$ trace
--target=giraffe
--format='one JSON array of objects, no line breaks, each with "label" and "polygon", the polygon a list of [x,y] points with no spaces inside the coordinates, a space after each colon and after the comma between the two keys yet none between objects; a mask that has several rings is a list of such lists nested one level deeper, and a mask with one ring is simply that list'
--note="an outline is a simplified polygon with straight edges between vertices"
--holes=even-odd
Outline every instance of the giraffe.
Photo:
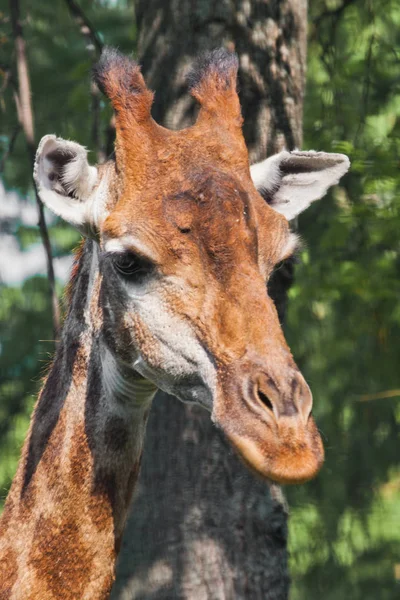
[{"label": "giraffe", "polygon": [[55,357],[36,404],[18,468],[0,523],[0,596],[1,600],[104,599],[109,595],[125,520],[138,476],[148,414],[157,389],[163,389],[182,401],[202,404],[244,462],[260,476],[283,483],[302,482],[314,476],[322,465],[324,454],[321,440],[311,413],[312,395],[286,344],[272,300],[267,296],[266,283],[276,264],[293,253],[298,241],[288,222],[337,183],[350,166],[347,156],[320,152],[284,151],[250,168],[241,128],[242,120],[236,86],[238,63],[236,55],[220,48],[199,58],[189,77],[190,92],[200,104],[196,124],[177,133],[157,125],[150,115],[153,93],[147,89],[137,62],[107,47],[95,70],[94,79],[111,102],[116,116],[115,156],[102,166],[89,166],[85,147],[49,134],[39,143],[34,170],[37,190],[48,208],[81,231],[85,239],[77,253],[68,290],[69,307]]}]

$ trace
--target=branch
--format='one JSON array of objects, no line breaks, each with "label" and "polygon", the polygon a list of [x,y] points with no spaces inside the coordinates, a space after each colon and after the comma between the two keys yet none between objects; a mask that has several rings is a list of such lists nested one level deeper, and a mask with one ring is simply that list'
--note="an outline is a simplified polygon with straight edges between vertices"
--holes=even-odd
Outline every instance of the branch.
[{"label": "branch", "polygon": [[94,27],[79,5],[73,0],[65,0],[71,14],[80,28],[81,33],[96,49],[98,54],[100,54],[103,48],[103,44],[98,35]]},{"label": "branch", "polygon": [[365,394],[358,397],[358,401],[364,402],[369,401],[388,398],[392,398],[395,397],[400,396],[400,389],[392,389],[394,390],[389,390],[372,394]]},{"label": "branch", "polygon": [[[96,61],[103,48],[103,44],[100,39],[94,27],[79,5],[73,0],[65,0],[71,15],[79,27],[81,33],[86,41],[86,48],[91,58],[92,64]],[[92,80],[90,88],[92,121],[91,136],[93,145],[96,149],[97,157],[98,162],[104,162],[106,153],[102,150],[99,130],[100,116],[100,92],[97,85]]]},{"label": "branch", "polygon": [[[335,41],[336,31],[342,16],[346,8],[357,2],[357,0],[343,0],[342,4],[335,9],[331,10],[324,10],[316,17],[311,22],[313,26],[310,36],[310,39],[314,39],[320,44],[322,51],[321,56],[321,60],[328,74],[332,77],[333,75],[334,66],[331,62],[330,58],[334,57],[335,47]],[[322,27],[322,25],[325,20],[329,20],[328,27]],[[325,39],[324,41],[324,33],[326,34]]]},{"label": "branch", "polygon": [[21,123],[28,145],[34,145],[34,125],[31,98],[30,82],[26,55],[25,42],[23,37],[22,26],[20,22],[19,0],[10,0],[10,11],[15,44],[19,90],[18,92],[20,113],[19,116]]},{"label": "branch", "polygon": [[[25,135],[29,155],[32,168],[34,163],[35,157],[34,124],[32,104],[31,99],[30,82],[28,65],[26,55],[26,50],[22,27],[20,20],[20,9],[19,0],[10,0],[10,10],[13,34],[15,43],[18,78],[18,90],[15,91],[15,101],[20,125]],[[53,324],[54,334],[57,339],[60,328],[60,311],[55,286],[55,280],[52,253],[48,232],[44,216],[44,209],[36,188],[35,182],[33,180],[38,211],[39,221],[38,223],[45,252],[47,264],[47,274],[49,283],[53,317]]]},{"label": "branch", "polygon": [[0,63],[0,73],[3,77],[3,82],[0,89],[0,103],[1,109],[5,114],[6,108],[5,104],[4,97],[5,92],[9,85],[10,85],[12,89],[14,94],[17,92],[17,85],[11,72],[11,67],[7,66]]},{"label": "branch", "polygon": [[365,76],[363,84],[362,95],[362,104],[360,112],[360,119],[354,139],[354,146],[356,146],[363,127],[365,124],[367,113],[370,94],[371,80],[370,73],[371,75],[371,66],[372,62],[373,46],[375,42],[375,35],[373,34],[370,39],[369,45],[366,58],[365,65]]}]

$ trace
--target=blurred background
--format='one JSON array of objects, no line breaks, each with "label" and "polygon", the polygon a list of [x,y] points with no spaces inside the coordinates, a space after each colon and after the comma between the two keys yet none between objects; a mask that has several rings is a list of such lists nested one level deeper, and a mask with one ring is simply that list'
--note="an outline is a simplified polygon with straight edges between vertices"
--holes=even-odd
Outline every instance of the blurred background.
[{"label": "blurred background", "polygon": [[[314,392],[314,415],[325,440],[326,462],[319,476],[310,483],[285,490],[290,508],[288,544],[292,600],[345,599],[393,600],[400,597],[400,470],[399,466],[400,392],[400,4],[395,0],[314,0],[308,8],[307,72],[303,118],[303,148],[347,153],[352,161],[351,171],[327,198],[315,204],[300,217],[297,227],[305,243],[294,269],[294,278],[288,291],[285,331],[295,359]],[[104,43],[135,53],[141,33],[133,0],[20,1],[17,31],[9,2],[0,0],[0,493],[3,502],[13,476],[37,391],[55,346],[54,306],[31,176],[32,149],[44,134],[53,133],[88,146],[92,162],[104,160],[113,146],[112,110],[90,82],[90,70]],[[55,275],[55,291],[64,312],[63,291],[80,234],[45,212]],[[16,39],[23,39],[29,68],[33,128],[29,134],[24,112]],[[269,2],[235,2],[236,9],[249,15],[248,27],[256,29],[251,20],[252,6]],[[235,44],[240,45],[240,32],[235,31]],[[240,93],[246,95],[244,76]],[[190,9],[196,13],[198,3],[193,2]],[[221,11],[222,1],[213,7]]]}]

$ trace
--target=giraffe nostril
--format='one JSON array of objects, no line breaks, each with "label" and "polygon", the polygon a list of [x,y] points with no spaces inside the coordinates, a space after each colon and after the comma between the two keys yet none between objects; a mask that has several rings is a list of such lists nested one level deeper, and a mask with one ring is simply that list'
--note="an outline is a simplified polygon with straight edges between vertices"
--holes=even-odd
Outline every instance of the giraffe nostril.
[{"label": "giraffe nostril", "polygon": [[258,390],[257,393],[258,397],[265,407],[266,406],[272,413],[273,411],[273,407],[272,403],[268,397],[260,390]]}]

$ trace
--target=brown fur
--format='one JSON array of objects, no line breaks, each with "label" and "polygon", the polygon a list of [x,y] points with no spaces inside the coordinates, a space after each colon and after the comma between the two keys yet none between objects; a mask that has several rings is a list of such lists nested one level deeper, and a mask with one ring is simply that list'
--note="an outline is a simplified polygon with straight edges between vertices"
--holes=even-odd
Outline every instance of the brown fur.
[{"label": "brown fur", "polygon": [[90,571],[92,567],[92,552],[89,543],[84,541],[81,535],[79,526],[75,520],[64,520],[60,523],[58,519],[41,517],[37,522],[34,535],[39,540],[33,547],[29,559],[32,567],[39,576],[38,585],[57,596],[62,589],[64,599],[71,600],[82,597],[85,588],[85,584],[81,577],[82,564]]},{"label": "brown fur", "polygon": [[3,556],[1,565],[2,567],[2,573],[3,583],[0,589],[0,600],[8,600],[11,594],[13,587],[17,580],[18,574],[18,569],[17,556],[15,552],[10,548],[6,547]]},{"label": "brown fur", "polygon": [[[109,179],[108,215],[97,233],[102,246],[105,241],[130,236],[149,248],[159,276],[160,293],[167,309],[189,327],[216,367],[217,380],[212,417],[248,465],[258,473],[284,483],[308,479],[316,473],[324,460],[321,440],[309,412],[311,396],[286,344],[273,303],[266,293],[266,282],[289,237],[287,220],[269,207],[257,192],[251,180],[236,87],[237,59],[221,50],[202,58],[191,75],[191,92],[201,105],[196,125],[180,132],[168,131],[153,122],[150,112],[153,95],[146,87],[137,64],[113,51],[106,51],[97,69],[95,78],[113,104],[116,114],[116,162],[102,169]],[[68,295],[69,310],[56,356],[36,406],[21,461],[5,507],[0,530],[0,600],[105,599],[110,592],[124,525],[139,470],[148,405],[129,414],[129,399],[108,399],[102,376],[100,356],[104,344],[122,363],[129,364],[136,345],[148,365],[162,371],[163,365],[157,339],[153,338],[148,324],[137,314],[128,312],[113,269],[92,266],[96,252],[93,240],[87,240],[78,251]],[[180,286],[168,285],[175,278]]]},{"label": "brown fur", "polygon": [[[101,234],[106,239],[128,236],[140,240],[150,249],[163,276],[178,276],[185,281],[187,291],[168,289],[164,291],[165,303],[172,311],[190,324],[219,367],[220,394],[214,403],[213,418],[243,455],[247,437],[251,438],[258,448],[252,455],[260,472],[283,482],[302,480],[316,474],[323,461],[322,445],[312,417],[303,423],[303,412],[310,403],[310,392],[295,364],[283,336],[273,304],[266,294],[265,284],[288,239],[289,229],[286,219],[269,207],[255,189],[250,177],[247,152],[241,130],[240,108],[236,91],[237,62],[229,55],[218,52],[199,62],[192,77],[192,93],[201,105],[198,120],[193,127],[177,132],[166,131],[151,121],[149,108],[149,129],[137,127],[118,114],[116,118],[132,133],[122,139],[117,155],[136,157],[135,168],[127,170],[123,177],[123,191],[102,227]],[[276,412],[283,416],[277,428],[274,417],[262,407],[264,417],[261,422],[251,402],[244,405],[239,390],[231,391],[230,380],[236,384],[238,371],[244,378],[257,379],[257,371],[264,374],[276,391],[269,386],[265,395],[275,395]],[[139,316],[124,316],[122,353],[136,342],[149,363],[161,369],[158,346]],[[143,116],[146,96],[142,88],[131,100],[137,103]],[[294,380],[299,380],[300,392],[295,394]],[[238,422],[242,431],[240,443],[237,437]],[[287,432],[284,415],[290,416]]]}]

